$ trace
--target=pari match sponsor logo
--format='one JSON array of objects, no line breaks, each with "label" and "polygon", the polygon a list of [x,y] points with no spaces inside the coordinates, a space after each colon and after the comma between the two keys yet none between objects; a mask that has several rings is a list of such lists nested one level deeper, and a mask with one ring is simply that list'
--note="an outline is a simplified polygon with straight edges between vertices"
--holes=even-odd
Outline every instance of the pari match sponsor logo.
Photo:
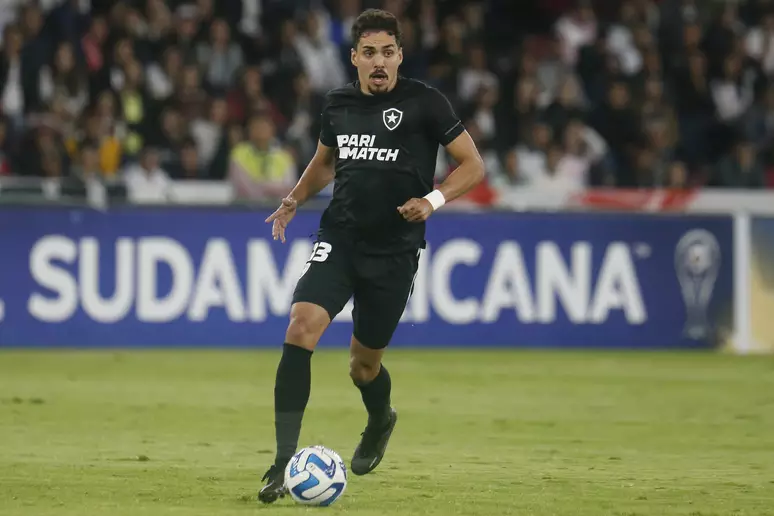
[{"label": "pari match sponsor logo", "polygon": [[376,136],[365,134],[354,134],[350,135],[337,135],[337,139],[338,155],[339,159],[346,159],[372,161],[393,162],[397,161],[399,153],[399,149],[394,149],[380,148],[376,147]]}]

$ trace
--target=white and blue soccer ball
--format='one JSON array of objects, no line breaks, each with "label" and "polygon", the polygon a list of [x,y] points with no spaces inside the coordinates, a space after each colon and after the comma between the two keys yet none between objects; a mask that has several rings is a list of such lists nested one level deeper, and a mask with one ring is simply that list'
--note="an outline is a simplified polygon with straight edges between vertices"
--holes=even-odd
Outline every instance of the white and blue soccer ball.
[{"label": "white and blue soccer ball", "polygon": [[319,445],[304,448],[294,455],[285,469],[285,485],[290,495],[296,502],[307,505],[326,506],[330,505],[340,498],[347,486],[347,470],[340,456],[334,451]]}]

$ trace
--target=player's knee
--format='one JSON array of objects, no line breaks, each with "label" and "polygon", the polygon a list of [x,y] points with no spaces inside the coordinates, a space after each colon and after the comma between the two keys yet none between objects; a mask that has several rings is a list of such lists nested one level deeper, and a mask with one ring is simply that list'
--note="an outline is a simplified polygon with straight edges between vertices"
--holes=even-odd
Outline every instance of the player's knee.
[{"label": "player's knee", "polygon": [[373,364],[363,360],[359,357],[353,356],[350,359],[350,376],[355,384],[360,385],[369,383],[377,376],[380,367],[380,363]]},{"label": "player's knee", "polygon": [[294,306],[291,312],[289,325],[286,334],[286,342],[309,349],[313,349],[329,322],[329,317],[326,311],[320,307],[309,305],[311,306]]}]

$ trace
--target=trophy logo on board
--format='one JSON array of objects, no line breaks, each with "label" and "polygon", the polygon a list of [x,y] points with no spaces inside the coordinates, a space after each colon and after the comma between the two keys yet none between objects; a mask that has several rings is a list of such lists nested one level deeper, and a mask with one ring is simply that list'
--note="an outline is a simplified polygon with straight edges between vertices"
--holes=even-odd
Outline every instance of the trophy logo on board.
[{"label": "trophy logo on board", "polygon": [[675,264],[676,274],[680,284],[683,298],[686,306],[686,320],[684,332],[688,337],[698,340],[708,336],[710,328],[708,317],[708,308],[717,277],[721,260],[719,243],[714,235],[705,229],[695,229],[686,233],[679,241],[676,247],[675,258]]}]

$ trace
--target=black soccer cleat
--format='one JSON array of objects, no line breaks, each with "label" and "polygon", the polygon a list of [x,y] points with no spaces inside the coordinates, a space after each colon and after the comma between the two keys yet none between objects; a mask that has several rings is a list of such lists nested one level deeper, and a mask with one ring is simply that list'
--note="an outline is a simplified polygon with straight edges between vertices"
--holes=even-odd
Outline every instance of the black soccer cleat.
[{"label": "black soccer cleat", "polygon": [[279,498],[283,498],[288,492],[284,484],[284,468],[280,468],[276,465],[272,465],[262,478],[262,481],[267,481],[267,483],[260,491],[258,495],[258,499],[265,504],[269,504],[274,502]]},{"label": "black soccer cleat", "polygon": [[354,475],[364,475],[370,472],[377,467],[383,458],[390,438],[397,421],[397,412],[392,408],[390,408],[390,417],[389,421],[386,425],[379,427],[374,427],[367,425],[364,431],[360,442],[355,450],[351,463],[351,470]]}]

